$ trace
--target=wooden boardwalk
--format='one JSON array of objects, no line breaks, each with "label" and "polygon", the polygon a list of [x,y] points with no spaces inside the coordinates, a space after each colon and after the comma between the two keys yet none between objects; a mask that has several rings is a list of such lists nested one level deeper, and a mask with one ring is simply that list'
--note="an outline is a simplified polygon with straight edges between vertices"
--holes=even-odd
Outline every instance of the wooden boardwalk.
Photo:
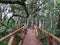
[{"label": "wooden boardwalk", "polygon": [[31,29],[27,29],[27,33],[23,41],[23,44],[21,45],[42,45],[41,41],[38,39],[37,39],[36,35],[35,30],[30,28]]},{"label": "wooden boardwalk", "polygon": [[[33,30],[33,28],[27,28],[24,26],[20,28],[9,34],[5,36],[0,39],[0,43],[5,41],[6,39],[10,38],[9,42],[8,40],[8,45],[39,45],[43,45],[40,39],[38,39],[36,34],[37,34],[36,30],[37,30],[36,26]],[[46,32],[44,33],[48,36],[40,38],[43,39],[48,38],[48,39],[47,42],[48,40],[48,45],[59,45],[57,43],[59,43],[59,44],[60,45],[60,39],[60,38],[59,38],[52,34],[42,29],[38,29],[42,32]],[[17,43],[19,44],[16,44],[16,34],[21,31],[24,30],[23,32],[26,31],[27,30],[27,32],[23,40],[19,40],[21,41]],[[20,34],[22,33],[18,33]],[[20,36],[21,35],[19,35],[19,36]],[[25,29],[26,29],[26,30],[25,30]]]}]

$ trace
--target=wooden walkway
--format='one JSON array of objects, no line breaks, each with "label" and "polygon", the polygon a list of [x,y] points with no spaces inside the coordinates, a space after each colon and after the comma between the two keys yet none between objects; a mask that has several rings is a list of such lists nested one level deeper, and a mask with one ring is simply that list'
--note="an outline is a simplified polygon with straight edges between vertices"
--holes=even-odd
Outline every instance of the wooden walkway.
[{"label": "wooden walkway", "polygon": [[38,39],[37,39],[36,35],[35,30],[30,28],[31,29],[27,29],[27,33],[23,41],[23,44],[21,45],[42,45],[41,41]]},{"label": "wooden walkway", "polygon": [[[36,35],[37,33],[36,33],[37,28],[36,27],[34,29],[33,28],[26,28],[25,26],[22,26],[22,27],[14,31],[15,31],[5,36],[5,37],[3,37],[0,39],[0,43],[6,40],[7,38],[10,38],[10,40],[8,41],[8,45],[43,45],[40,39],[40,40],[37,38],[37,35]],[[54,36],[54,35],[42,29],[40,30],[41,32],[45,32],[47,36],[45,37],[49,39],[47,41],[48,41],[48,45],[58,45],[57,43],[59,43],[59,45],[60,45],[60,39],[58,37]],[[27,33],[25,34],[24,39],[19,42],[18,42],[18,44],[16,44],[16,35],[18,32],[21,32],[22,29],[24,33],[24,29],[25,31],[27,30]],[[41,38],[41,39],[45,39],[45,38]],[[21,34],[21,33],[18,33]],[[27,29],[25,30],[25,29]],[[23,33],[22,33],[23,34]]]}]

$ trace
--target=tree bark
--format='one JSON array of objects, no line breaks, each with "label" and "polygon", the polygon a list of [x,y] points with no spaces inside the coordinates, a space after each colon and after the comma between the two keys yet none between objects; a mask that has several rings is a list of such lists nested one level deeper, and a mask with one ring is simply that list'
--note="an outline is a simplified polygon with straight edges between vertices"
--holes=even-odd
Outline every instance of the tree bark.
[{"label": "tree bark", "polygon": [[18,4],[23,5],[23,2],[19,1],[4,1],[0,0],[0,3],[9,4]]},{"label": "tree bark", "polygon": [[39,28],[41,28],[41,18],[39,18]]},{"label": "tree bark", "polygon": [[59,13],[58,22],[58,26],[57,24],[59,30],[60,28],[60,15]]},{"label": "tree bark", "polygon": [[2,21],[2,17],[1,6],[0,9],[0,21]]}]

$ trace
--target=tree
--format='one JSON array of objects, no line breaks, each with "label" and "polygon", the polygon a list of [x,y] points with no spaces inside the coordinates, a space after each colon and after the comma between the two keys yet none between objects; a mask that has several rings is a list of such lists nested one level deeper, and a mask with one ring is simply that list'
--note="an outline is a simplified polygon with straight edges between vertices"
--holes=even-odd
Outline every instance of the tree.
[{"label": "tree", "polygon": [[2,11],[0,6],[0,21],[2,21]]}]

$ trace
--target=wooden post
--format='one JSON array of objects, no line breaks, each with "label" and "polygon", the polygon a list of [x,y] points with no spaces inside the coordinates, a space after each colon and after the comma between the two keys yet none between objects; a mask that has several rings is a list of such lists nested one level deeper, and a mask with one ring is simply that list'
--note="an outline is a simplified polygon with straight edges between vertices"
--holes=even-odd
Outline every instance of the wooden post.
[{"label": "wooden post", "polygon": [[48,45],[57,45],[54,38],[48,34]]},{"label": "wooden post", "polygon": [[22,45],[23,41],[21,40],[18,45]]},{"label": "wooden post", "polygon": [[11,38],[8,43],[8,45],[16,45],[16,38],[14,34],[12,37],[11,35]]},{"label": "wooden post", "polygon": [[16,45],[16,38],[14,34],[12,37],[11,35],[11,38],[8,43],[8,45]]}]

